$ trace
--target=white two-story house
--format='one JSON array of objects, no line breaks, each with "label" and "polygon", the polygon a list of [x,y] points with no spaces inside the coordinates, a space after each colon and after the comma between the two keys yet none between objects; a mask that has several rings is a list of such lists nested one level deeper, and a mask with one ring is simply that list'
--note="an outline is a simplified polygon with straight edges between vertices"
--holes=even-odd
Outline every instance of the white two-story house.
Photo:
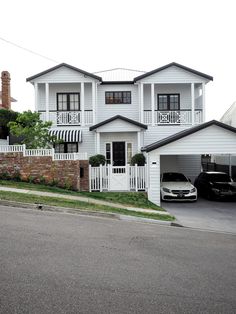
[{"label": "white two-story house", "polygon": [[[142,151],[147,155],[149,166],[148,170],[150,199],[157,203],[159,202],[159,190],[155,193],[150,192],[152,184],[159,186],[159,173],[165,171],[180,171],[193,178],[201,171],[200,156],[205,150],[193,153],[191,148],[182,153],[163,153],[157,158],[149,158],[158,145],[154,145],[166,140],[165,145],[171,142],[174,136],[182,134],[188,130],[195,129],[204,124],[205,120],[205,85],[214,79],[211,76],[174,62],[149,72],[124,69],[114,69],[94,73],[90,73],[64,63],[32,76],[26,79],[34,86],[35,94],[35,108],[41,115],[42,120],[53,122],[51,132],[64,142],[55,146],[55,151],[59,153],[79,152],[86,153],[90,156],[97,154],[105,155],[107,163],[113,166],[124,166],[129,163],[133,155]],[[152,180],[150,167],[154,167],[158,165],[157,181]]]},{"label": "white two-story house", "polygon": [[131,156],[140,151],[142,147],[197,124],[205,122],[205,85],[212,80],[212,77],[176,63],[172,63],[150,72],[146,72],[123,69],[116,69],[93,73],[89,73],[66,64],[62,64],[26,79],[33,84],[35,89],[35,110],[41,113],[41,118],[46,121],[50,119],[53,123],[52,132],[65,142],[54,147],[57,152],[87,152],[89,156],[96,154],[102,154],[106,156],[107,162],[118,166],[122,166],[130,162]]}]

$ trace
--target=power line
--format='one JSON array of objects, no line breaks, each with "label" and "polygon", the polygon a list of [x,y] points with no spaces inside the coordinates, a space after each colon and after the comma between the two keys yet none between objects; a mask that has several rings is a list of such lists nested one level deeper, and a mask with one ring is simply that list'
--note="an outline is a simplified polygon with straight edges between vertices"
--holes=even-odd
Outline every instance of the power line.
[{"label": "power line", "polygon": [[19,45],[4,38],[0,37],[0,41],[1,40],[5,42],[18,48],[28,52],[29,53],[36,55],[42,58],[46,59],[55,63],[61,63],[53,59],[43,55],[34,51]]}]

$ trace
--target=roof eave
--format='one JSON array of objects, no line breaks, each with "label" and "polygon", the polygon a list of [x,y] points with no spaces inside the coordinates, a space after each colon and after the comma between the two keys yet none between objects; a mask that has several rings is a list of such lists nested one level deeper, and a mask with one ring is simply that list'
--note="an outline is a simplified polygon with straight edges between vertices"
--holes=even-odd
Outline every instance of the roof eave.
[{"label": "roof eave", "polygon": [[55,66],[39,73],[30,77],[26,78],[26,82],[29,82],[39,77],[49,73],[59,68],[64,66],[73,70],[81,73],[88,76],[98,80],[98,81],[102,82],[102,78],[91,73],[87,72],[83,70],[70,65],[65,63],[61,63],[61,64]]}]

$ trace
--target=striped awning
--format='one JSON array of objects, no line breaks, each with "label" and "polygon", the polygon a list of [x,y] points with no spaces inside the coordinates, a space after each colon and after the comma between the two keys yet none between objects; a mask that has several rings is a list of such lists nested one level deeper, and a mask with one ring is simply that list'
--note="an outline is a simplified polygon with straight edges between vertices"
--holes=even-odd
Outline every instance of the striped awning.
[{"label": "striped awning", "polygon": [[55,129],[51,129],[49,132],[50,135],[53,136],[57,136],[55,137],[59,140],[63,140],[65,142],[82,142],[82,134],[81,130],[67,130]]}]

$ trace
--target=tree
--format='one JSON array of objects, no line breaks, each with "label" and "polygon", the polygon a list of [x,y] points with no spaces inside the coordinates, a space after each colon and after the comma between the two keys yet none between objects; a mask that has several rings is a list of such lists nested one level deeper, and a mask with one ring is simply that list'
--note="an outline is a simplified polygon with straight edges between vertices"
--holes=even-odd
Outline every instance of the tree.
[{"label": "tree", "polygon": [[18,115],[18,113],[11,110],[4,109],[0,109],[0,138],[5,139],[9,135],[9,131],[8,124],[10,121],[15,121]]},{"label": "tree", "polygon": [[35,149],[38,148],[49,148],[51,147],[50,143],[57,143],[56,137],[49,134],[49,130],[52,124],[53,123],[48,121],[44,123],[40,118],[40,114],[36,112],[33,112],[29,110],[19,114],[16,119],[16,121],[10,122],[8,124],[11,134],[16,136],[22,138],[21,143],[26,145],[27,148]]}]

